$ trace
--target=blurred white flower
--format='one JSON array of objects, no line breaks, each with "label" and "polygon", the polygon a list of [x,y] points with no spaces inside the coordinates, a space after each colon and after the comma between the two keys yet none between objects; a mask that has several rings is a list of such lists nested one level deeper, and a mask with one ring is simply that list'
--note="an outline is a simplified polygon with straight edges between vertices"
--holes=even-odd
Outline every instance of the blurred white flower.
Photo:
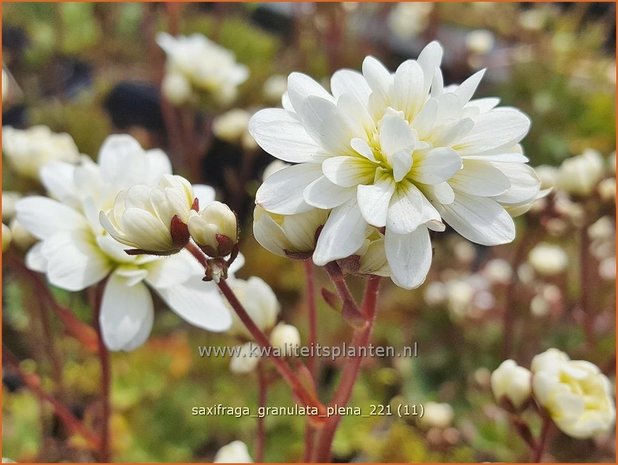
[{"label": "blurred white flower", "polygon": [[541,184],[541,189],[546,189],[554,187],[556,185],[558,177],[558,168],[550,165],[541,165],[534,168],[540,180]]},{"label": "blurred white flower", "polygon": [[280,100],[287,89],[287,77],[283,75],[273,75],[268,77],[264,83],[262,91],[265,99],[270,103],[276,103]]},{"label": "blurred white flower", "polygon": [[290,166],[290,165],[280,160],[274,160],[266,166],[262,175],[262,180],[264,180],[276,172],[286,167]]},{"label": "blurred white flower", "polygon": [[111,208],[100,212],[99,219],[102,226],[111,236],[119,242],[135,249],[130,253],[149,253],[155,255],[168,255],[177,253],[186,245],[189,239],[189,233],[187,225],[191,213],[196,201],[191,184],[183,177],[176,175],[164,174],[157,185],[136,184],[125,190],[120,191],[115,199]]},{"label": "blurred white flower", "polygon": [[9,227],[3,223],[2,224],[2,252],[6,252],[10,246],[12,239],[12,235],[11,231]]},{"label": "blurred white flower", "polygon": [[464,240],[457,240],[453,248],[453,252],[455,257],[457,261],[463,264],[469,264],[473,262],[476,256],[476,250],[473,244],[468,241]]},{"label": "blurred white flower", "polygon": [[614,240],[615,234],[615,227],[614,220],[609,216],[607,215],[600,218],[588,227],[588,235],[590,239],[594,241],[605,240]]},{"label": "blurred white flower", "polygon": [[393,34],[401,40],[406,41],[412,39],[425,30],[428,24],[428,19],[433,7],[432,2],[402,2],[396,4],[389,13],[388,22],[389,27]]},{"label": "blurred white flower", "polygon": [[538,274],[545,277],[549,277],[557,275],[565,271],[568,265],[569,258],[565,251],[559,246],[543,242],[536,245],[529,253],[528,258],[528,262]]},{"label": "blurred white flower", "polygon": [[512,360],[505,360],[491,375],[491,386],[494,396],[499,403],[506,398],[515,409],[521,409],[530,398],[532,387],[531,383],[532,373],[527,369],[518,365]]},{"label": "blurred white flower", "polygon": [[589,438],[610,431],[615,421],[615,405],[612,395],[614,391],[607,377],[601,373],[598,367],[589,362],[580,360],[576,361],[570,360],[566,354],[555,349],[551,349],[534,357],[532,362],[533,382],[533,391],[536,399],[546,410],[559,429],[569,436],[580,439]]},{"label": "blurred white flower", "polygon": [[[31,233],[41,240],[26,254],[27,267],[47,274],[48,280],[55,286],[71,291],[79,291],[105,280],[100,321],[105,342],[110,350],[133,350],[145,342],[151,330],[154,314],[153,301],[145,284],[154,289],[172,309],[188,322],[198,327],[215,331],[225,331],[231,323],[231,316],[215,285],[200,281],[205,271],[188,252],[182,251],[176,255],[164,258],[144,255],[130,256],[124,252],[125,247],[107,234],[99,220],[99,211],[111,208],[118,193],[136,184],[156,185],[162,176],[171,174],[170,160],[159,150],[144,151],[134,139],[128,136],[116,135],[107,138],[100,150],[98,164],[85,156],[78,166],[60,162],[52,163],[42,168],[41,179],[51,198],[36,196],[24,198],[17,203],[17,218]],[[214,190],[206,186],[194,186],[194,193],[205,205],[214,199]]]},{"label": "blurred white flower", "polygon": [[22,196],[20,193],[11,191],[2,191],[2,220],[7,223],[13,219],[16,213],[15,207],[16,203]]},{"label": "blurred white flower", "polygon": [[616,277],[616,257],[607,257],[600,260],[598,271],[601,278],[607,281],[614,281]]},{"label": "blurred white flower", "polygon": [[249,130],[260,146],[279,159],[297,164],[281,170],[268,177],[257,192],[256,203],[269,212],[281,215],[305,213],[315,208],[332,210],[318,238],[312,260],[319,266],[351,255],[361,247],[371,227],[384,228],[385,252],[393,281],[404,289],[418,287],[424,280],[431,263],[429,230],[444,231],[443,219],[467,239],[485,245],[503,244],[512,241],[515,235],[515,226],[506,208],[522,212],[539,196],[539,181],[517,144],[529,130],[529,119],[513,108],[495,108],[498,99],[470,100],[484,72],[478,72],[459,86],[444,88],[440,68],[442,48],[434,41],[422,51],[418,59],[405,61],[393,75],[376,59],[368,56],[363,63],[363,74],[349,70],[336,71],[331,80],[332,95],[310,77],[294,72],[288,77],[288,91],[283,98],[284,109],[266,109],[255,114],[250,121]]},{"label": "blurred white flower", "polygon": [[485,55],[493,49],[495,43],[495,39],[494,35],[491,31],[487,30],[482,30],[473,30],[466,34],[466,38],[465,40],[467,49],[471,52],[475,54],[481,55]]},{"label": "blurred white flower", "polygon": [[509,262],[503,259],[496,258],[488,261],[483,270],[484,275],[493,283],[498,284],[502,284],[504,285],[509,283],[511,279],[513,272],[511,265]]},{"label": "blurred white flower", "polygon": [[244,442],[236,440],[219,449],[214,458],[214,463],[252,463],[253,461]]},{"label": "blurred white flower", "polygon": [[233,53],[211,41],[201,34],[193,34],[189,36],[174,37],[166,33],[158,33],[156,40],[159,45],[167,54],[166,73],[179,73],[195,88],[207,92],[222,104],[227,104],[235,98],[238,86],[248,78],[249,72],[247,67],[237,63]]},{"label": "blurred white flower", "polygon": [[271,214],[258,205],[254,209],[253,229],[256,240],[265,248],[276,255],[303,258],[310,257],[315,248],[318,229],[325,223],[329,212],[325,210],[313,209],[303,213],[292,215],[283,215]]},{"label": "blurred white flower", "polygon": [[300,346],[301,340],[300,334],[298,330],[295,326],[281,322],[274,327],[270,335],[270,341],[273,347],[279,348],[284,355],[293,355],[297,349],[294,349]]},{"label": "blurred white flower", "polygon": [[236,108],[223,113],[214,119],[212,129],[215,136],[224,141],[234,144],[239,143],[242,139],[243,135],[247,132],[249,120],[252,115],[244,109]]},{"label": "blurred white flower", "polygon": [[[280,305],[276,296],[268,284],[258,277],[252,277],[247,280],[238,279],[230,280],[228,283],[244,307],[248,315],[260,330],[267,332],[274,327],[280,310]],[[232,323],[228,332],[232,335],[242,337],[248,339],[252,339],[251,334],[239,318],[235,312],[232,312]]]},{"label": "blurred white flower", "polygon": [[429,305],[434,306],[439,305],[446,302],[448,296],[448,292],[446,287],[444,283],[435,281],[430,283],[426,286],[423,294],[425,302]]},{"label": "blurred white flower", "polygon": [[54,133],[46,126],[38,125],[25,130],[21,130],[6,126],[2,128],[2,150],[11,168],[19,175],[32,179],[39,180],[40,169],[48,163],[54,161],[60,161],[75,163],[79,161],[80,153],[71,136],[66,133]]},{"label": "blurred white flower", "polygon": [[203,208],[197,213],[193,212],[190,216],[188,222],[188,229],[192,238],[202,249],[206,254],[212,257],[224,257],[230,254],[238,241],[238,227],[236,215],[227,205],[220,202],[214,201]]},{"label": "blurred white flower", "polygon": [[536,7],[522,12],[518,15],[520,24],[523,28],[534,31],[538,31],[543,28],[547,20],[548,16],[547,11],[543,8],[536,8]]},{"label": "blurred white flower", "polygon": [[245,374],[254,371],[260,360],[260,356],[255,355],[255,351],[253,348],[256,344],[252,342],[248,342],[238,347],[240,347],[239,353],[232,356],[230,360],[230,371],[235,374]]},{"label": "blurred white flower", "polygon": [[427,402],[423,404],[424,410],[423,414],[419,419],[419,424],[425,428],[446,428],[450,426],[454,417],[454,412],[452,406],[446,403]]},{"label": "blurred white flower", "polygon": [[468,282],[462,279],[449,281],[446,285],[447,292],[448,294],[447,303],[450,314],[457,320],[464,317],[471,305],[476,291],[474,287]]},{"label": "blurred white flower", "polygon": [[602,200],[606,202],[610,202],[615,201],[616,195],[616,178],[606,178],[599,183],[598,187],[598,191],[600,196]]},{"label": "blurred white flower", "polygon": [[161,84],[162,88],[162,92],[166,99],[176,106],[182,105],[190,100],[192,95],[192,91],[191,84],[183,74],[179,72],[172,71],[166,73]]},{"label": "blurred white flower", "polygon": [[586,149],[581,155],[575,156],[564,160],[559,168],[557,186],[571,195],[586,196],[592,193],[594,189],[602,178],[604,173],[604,160],[600,153],[592,149]]}]

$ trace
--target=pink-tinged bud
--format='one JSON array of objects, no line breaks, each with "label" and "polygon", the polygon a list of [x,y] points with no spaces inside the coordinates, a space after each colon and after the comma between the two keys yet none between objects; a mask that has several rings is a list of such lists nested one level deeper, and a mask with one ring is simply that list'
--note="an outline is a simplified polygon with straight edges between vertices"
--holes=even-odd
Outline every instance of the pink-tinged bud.
[{"label": "pink-tinged bud", "polygon": [[198,246],[208,255],[212,257],[224,257],[232,253],[238,240],[238,228],[236,216],[232,210],[226,205],[220,202],[215,201],[205,207],[198,213],[193,213],[190,217],[188,223],[188,230],[191,236]]}]

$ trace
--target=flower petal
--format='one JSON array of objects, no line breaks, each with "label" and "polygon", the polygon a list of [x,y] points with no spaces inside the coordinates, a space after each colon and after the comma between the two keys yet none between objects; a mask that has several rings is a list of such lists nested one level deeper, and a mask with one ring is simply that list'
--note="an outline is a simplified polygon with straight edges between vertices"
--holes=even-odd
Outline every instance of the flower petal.
[{"label": "flower petal", "polygon": [[510,188],[493,199],[503,204],[515,204],[529,202],[537,198],[540,190],[540,181],[534,169],[529,166],[520,163],[516,164],[508,163],[493,163],[493,166],[501,171],[505,175],[510,184]]},{"label": "flower petal", "polygon": [[47,276],[52,285],[71,291],[79,291],[102,280],[111,270],[111,263],[94,242],[92,237],[85,231],[73,231],[71,232],[62,232],[54,235],[43,241],[41,249],[41,254],[47,262]]},{"label": "flower petal", "polygon": [[411,289],[419,287],[425,280],[431,264],[432,258],[432,252],[430,239],[428,229],[421,225],[415,231],[405,234],[398,234],[387,229],[385,236],[385,248],[387,260],[391,270],[391,278],[396,285],[406,289]]},{"label": "flower petal", "polygon": [[215,199],[216,193],[214,188],[207,185],[197,184],[192,186],[193,190],[194,197],[198,199],[200,209],[201,209],[213,202]]},{"label": "flower petal", "polygon": [[167,288],[181,284],[187,280],[192,275],[203,273],[203,271],[198,263],[188,251],[183,249],[177,254],[168,257],[164,257],[145,265],[148,272],[146,279],[147,283],[155,288]]},{"label": "flower petal", "polygon": [[451,147],[462,155],[473,155],[478,154],[503,147],[510,147],[517,143],[525,136],[529,129],[530,125],[530,121],[528,117],[518,110],[511,108],[498,108],[481,114],[475,119],[474,126],[470,132]]},{"label": "flower petal", "polygon": [[316,265],[322,266],[334,260],[348,257],[358,250],[362,245],[365,239],[366,230],[368,226],[363,217],[358,206],[356,198],[352,198],[344,204],[333,209],[319,236],[313,256],[313,260]]},{"label": "flower petal", "polygon": [[182,284],[175,286],[155,289],[175,313],[189,323],[200,328],[217,332],[225,331],[230,327],[232,319],[229,311],[215,284],[211,282],[202,282],[202,274],[196,274]]},{"label": "flower petal", "polygon": [[332,182],[323,175],[306,187],[303,192],[303,197],[307,203],[317,208],[324,209],[332,209],[344,203],[354,195],[355,191],[354,187],[342,187]]},{"label": "flower petal", "polygon": [[448,182],[455,191],[477,196],[487,197],[499,195],[505,192],[510,188],[511,184],[506,176],[498,169],[485,162],[476,160],[464,160],[462,169],[457,172]]},{"label": "flower petal", "polygon": [[125,279],[117,273],[112,273],[107,282],[103,294],[100,317],[100,324],[105,345],[112,351],[125,350],[132,350],[145,342],[151,330],[154,312],[152,298],[147,288],[142,282],[130,287]]},{"label": "flower petal", "polygon": [[393,96],[393,100],[394,108],[403,111],[407,120],[412,120],[421,108],[425,101],[427,94],[423,93],[424,87],[424,75],[421,66],[415,60],[405,60],[397,69],[394,77]]},{"label": "flower petal", "polygon": [[473,96],[485,73],[486,69],[482,69],[475,73],[467,79],[455,89],[454,93],[459,96],[462,103],[467,104]]},{"label": "flower petal", "polygon": [[330,153],[336,153],[345,154],[352,151],[349,147],[349,142],[353,137],[358,136],[348,122],[346,118],[332,101],[320,97],[310,96],[304,100],[303,104],[298,113],[302,123],[305,129],[310,136]]},{"label": "flower petal", "polygon": [[145,152],[148,166],[148,177],[146,182],[153,185],[158,183],[162,176],[168,174],[172,174],[172,168],[170,160],[165,152],[160,149],[152,149]]},{"label": "flower petal", "polygon": [[372,185],[360,185],[357,189],[357,199],[360,210],[366,222],[377,227],[382,227],[386,225],[388,209],[392,196],[395,190],[395,184],[390,176],[383,176]]},{"label": "flower petal", "polygon": [[320,98],[334,103],[334,99],[320,84],[310,77],[302,73],[294,72],[289,75],[288,80],[287,94],[291,104],[297,114],[300,112],[305,101],[309,96],[316,96]]},{"label": "flower petal", "polygon": [[317,179],[322,176],[321,164],[305,163],[284,168],[274,173],[265,180],[256,193],[256,203],[268,211],[279,214],[292,214],[304,212],[314,208],[303,200],[303,189]]},{"label": "flower petal", "polygon": [[65,162],[50,162],[41,167],[39,174],[42,182],[50,196],[64,204],[72,206],[76,206],[79,201],[78,193],[73,182],[76,165]]},{"label": "flower petal", "polygon": [[445,147],[441,147],[430,150],[422,156],[415,158],[412,173],[413,178],[419,182],[432,185],[439,184],[446,181],[458,172],[459,172],[462,166],[462,161],[457,152]]},{"label": "flower petal", "polygon": [[60,232],[89,228],[85,218],[77,211],[69,207],[49,198],[40,196],[32,196],[21,199],[16,203],[17,219],[27,230],[39,239],[44,239]]},{"label": "flower petal", "polygon": [[387,229],[398,234],[406,234],[412,232],[420,225],[430,221],[440,221],[440,215],[415,185],[408,181],[404,181],[399,183],[393,195],[389,206],[386,225]]},{"label": "flower petal", "polygon": [[371,90],[362,74],[356,71],[345,69],[335,71],[330,81],[332,94],[337,99],[344,94],[353,94],[362,104],[366,106]]},{"label": "flower petal", "polygon": [[368,161],[364,158],[356,156],[353,157],[347,156],[330,157],[323,161],[322,166],[322,170],[325,177],[335,184],[342,187],[349,187],[356,186],[360,184],[367,184],[373,180],[375,169],[375,165]]},{"label": "flower petal", "polygon": [[424,79],[423,94],[427,94],[432,83],[435,72],[439,67],[442,61],[443,51],[441,45],[436,41],[432,41],[420,52],[417,61],[423,71]]},{"label": "flower petal", "polygon": [[28,251],[25,258],[25,263],[28,269],[42,273],[45,273],[47,268],[47,261],[43,255],[41,251],[43,242],[38,242],[31,247]]},{"label": "flower petal", "polygon": [[382,120],[380,127],[380,131],[379,138],[382,151],[390,158],[397,152],[405,150],[409,151],[410,157],[416,141],[414,134],[412,130],[406,121],[397,115],[386,115]]},{"label": "flower petal", "polygon": [[512,217],[496,201],[487,198],[470,196],[462,193],[458,193],[454,202],[449,205],[438,206],[438,210],[445,221],[461,235],[471,241],[483,245],[489,246],[510,243],[515,237],[515,227]]},{"label": "flower petal", "polygon": [[263,150],[277,158],[288,162],[299,163],[310,161],[323,150],[309,135],[301,123],[290,115],[286,110],[272,108],[259,111],[251,117],[248,128],[249,132]]}]

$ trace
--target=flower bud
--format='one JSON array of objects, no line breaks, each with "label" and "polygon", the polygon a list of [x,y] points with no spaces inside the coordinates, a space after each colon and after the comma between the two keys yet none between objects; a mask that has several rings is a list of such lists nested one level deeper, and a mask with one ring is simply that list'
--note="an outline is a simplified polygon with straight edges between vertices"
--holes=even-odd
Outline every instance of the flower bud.
[{"label": "flower bud", "polygon": [[168,255],[176,253],[186,245],[189,239],[189,233],[187,225],[191,211],[196,206],[196,202],[191,185],[186,179],[176,175],[164,175],[161,179],[158,186],[152,186],[139,184],[119,193],[114,202],[113,208],[106,212],[100,212],[99,218],[102,226],[117,241],[134,248],[127,253],[136,254],[146,253],[156,255]]},{"label": "flower bud", "polygon": [[191,98],[192,92],[191,84],[181,73],[175,72],[167,72],[165,75],[161,85],[162,87],[162,92],[165,98],[174,105],[179,106],[187,102]]},{"label": "flower bud", "polygon": [[[259,329],[265,332],[269,331],[275,325],[280,309],[279,303],[272,289],[261,279],[257,277],[252,277],[247,280],[238,279],[230,280],[229,284],[232,289],[244,307],[250,317]],[[248,339],[252,339],[251,335],[234,311],[232,313],[232,324],[229,330],[230,334]]]},{"label": "flower bud", "polygon": [[583,154],[564,160],[559,169],[557,186],[572,195],[585,196],[591,194],[594,188],[603,176],[604,170],[604,162],[601,154],[596,151],[591,149],[586,149]]},{"label": "flower bud", "polygon": [[252,463],[253,461],[249,454],[247,447],[244,442],[236,440],[219,449],[214,458],[214,463]]},{"label": "flower bud", "polygon": [[423,415],[418,419],[421,426],[427,429],[432,428],[446,428],[450,426],[453,420],[454,414],[452,407],[446,403],[428,402],[424,404]]},{"label": "flower bud", "polygon": [[12,239],[12,234],[10,228],[3,223],[2,226],[2,252],[6,252],[8,249],[11,243]]},{"label": "flower bud", "polygon": [[494,396],[499,403],[508,402],[517,410],[522,409],[531,397],[531,381],[532,373],[527,369],[518,365],[512,360],[505,360],[491,375],[491,387]]},{"label": "flower bud", "polygon": [[260,357],[254,353],[255,349],[252,348],[257,345],[252,342],[248,342],[239,347],[240,349],[237,355],[233,355],[230,361],[230,371],[235,374],[246,374],[254,371],[258,364],[260,359]]},{"label": "flower bud", "polygon": [[315,248],[317,231],[325,223],[328,216],[328,210],[313,209],[307,212],[293,215],[279,215],[270,213],[259,206],[255,206],[253,227],[255,239],[265,248],[276,255],[302,259],[309,258]]},{"label": "flower bud", "polygon": [[37,238],[30,233],[15,217],[10,224],[12,243],[16,245],[19,249],[23,251],[27,251],[31,246],[37,242]]},{"label": "flower bud", "polygon": [[615,178],[607,178],[600,182],[598,187],[598,191],[600,196],[603,201],[607,202],[611,202],[615,201],[616,193],[616,182]]},{"label": "flower bud", "polygon": [[270,335],[270,341],[273,346],[279,348],[282,352],[284,354],[288,356],[293,355],[301,343],[300,333],[296,327],[282,322],[274,327]]},{"label": "flower bud", "polygon": [[546,243],[540,243],[531,250],[528,257],[528,261],[538,274],[547,277],[555,276],[565,271],[568,265],[568,256],[561,247]]},{"label": "flower bud", "polygon": [[532,384],[534,395],[539,404],[544,408],[561,431],[574,438],[583,439],[610,432],[615,420],[615,404],[612,396],[613,390],[607,377],[601,373],[598,367],[589,362],[581,360],[570,360],[568,356],[562,352],[555,349],[550,349],[545,352],[534,357],[532,364],[533,377]]},{"label": "flower bud", "polygon": [[231,253],[238,240],[238,228],[236,215],[227,205],[217,201],[213,201],[198,213],[193,213],[190,217],[188,223],[189,232],[194,241],[203,249],[206,254],[212,257],[225,257]]}]

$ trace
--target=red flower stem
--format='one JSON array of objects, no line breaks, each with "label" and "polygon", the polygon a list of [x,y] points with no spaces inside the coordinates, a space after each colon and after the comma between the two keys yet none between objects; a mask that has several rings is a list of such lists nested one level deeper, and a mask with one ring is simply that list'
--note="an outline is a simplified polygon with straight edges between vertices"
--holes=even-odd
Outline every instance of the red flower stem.
[{"label": "red flower stem", "polygon": [[[362,308],[362,313],[366,323],[364,327],[355,329],[352,344],[356,356],[347,358],[341,380],[330,405],[336,405],[342,407],[347,406],[360,370],[361,363],[364,357],[360,354],[367,353],[360,348],[367,347],[373,328],[377,307],[377,299],[380,281],[380,276],[370,276],[367,280]],[[328,419],[321,432],[317,441],[314,460],[318,462],[330,462],[332,444],[336,430],[341,419],[340,415],[332,415]]]},{"label": "red flower stem", "polygon": [[109,352],[104,342],[100,322],[101,305],[102,301],[103,291],[106,282],[105,280],[100,282],[94,287],[90,289],[91,303],[93,310],[93,322],[98,338],[98,353],[101,369],[101,396],[102,408],[101,431],[101,437],[99,453],[99,461],[103,463],[111,462],[110,424],[111,412],[111,366]]},{"label": "red flower stem", "polygon": [[547,441],[552,422],[548,414],[544,412],[543,414],[543,422],[541,431],[539,439],[536,448],[533,453],[532,458],[532,462],[537,463],[541,463],[543,454]]},{"label": "red flower stem", "polygon": [[4,362],[12,367],[28,388],[31,391],[38,397],[51,405],[56,415],[65,425],[71,433],[81,436],[90,444],[93,449],[100,449],[100,443],[99,438],[93,433],[72,413],[70,409],[42,389],[40,380],[38,376],[34,374],[25,373],[21,368],[18,360],[3,343],[2,350],[2,357]]},{"label": "red flower stem", "polygon": [[[255,461],[261,464],[264,460],[264,454],[266,437],[265,422],[265,417],[262,415],[257,417],[257,433],[255,451]],[[257,367],[258,383],[258,406],[262,408],[266,406],[268,385],[269,382],[264,371],[264,368],[260,362]]]},{"label": "red flower stem", "polygon": [[[303,385],[294,372],[282,357],[276,356],[274,349],[266,335],[258,328],[246,311],[243,306],[225,280],[220,280],[217,285],[233,309],[254,339],[256,343],[265,348],[269,358],[273,363],[279,373],[290,387],[294,395],[300,402],[302,406],[306,406],[317,408],[320,416],[315,418],[317,422],[323,421],[321,416],[326,414],[326,407],[316,398],[315,394],[309,392]],[[206,268],[208,267],[207,258],[198,247],[190,242],[185,248]]]}]

